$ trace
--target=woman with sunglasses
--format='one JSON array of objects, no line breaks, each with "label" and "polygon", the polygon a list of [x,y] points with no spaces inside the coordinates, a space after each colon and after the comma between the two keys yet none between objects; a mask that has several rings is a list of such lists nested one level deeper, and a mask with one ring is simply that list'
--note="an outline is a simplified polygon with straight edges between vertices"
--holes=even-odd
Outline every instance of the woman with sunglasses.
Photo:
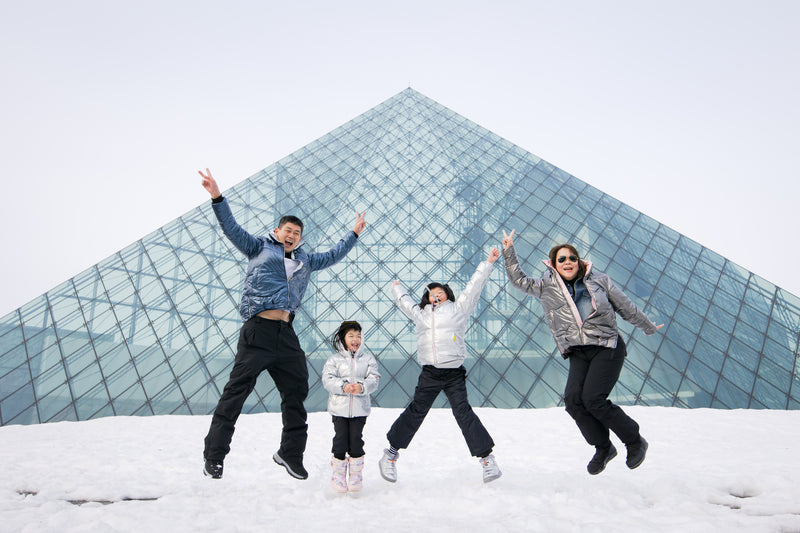
[{"label": "woman with sunglasses", "polygon": [[514,229],[508,235],[503,231],[503,254],[508,278],[513,286],[540,300],[552,335],[562,356],[569,361],[569,371],[564,396],[566,410],[572,416],[586,441],[597,449],[587,466],[588,473],[598,475],[616,455],[617,451],[609,437],[609,429],[628,447],[626,465],[631,469],[637,468],[645,459],[648,443],[640,434],[638,424],[607,398],[619,378],[626,353],[625,344],[617,329],[616,313],[649,335],[661,328],[663,324],[657,326],[603,273],[593,269],[591,262],[581,260],[575,247],[569,244],[559,244],[550,249],[549,260],[543,261],[548,270],[541,279],[528,277],[520,267],[513,243]]}]

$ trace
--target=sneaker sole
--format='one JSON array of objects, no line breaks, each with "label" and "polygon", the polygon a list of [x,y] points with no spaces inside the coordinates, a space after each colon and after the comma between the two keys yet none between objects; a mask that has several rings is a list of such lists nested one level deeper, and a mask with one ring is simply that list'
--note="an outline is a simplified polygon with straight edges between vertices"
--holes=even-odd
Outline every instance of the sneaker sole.
[{"label": "sneaker sole", "polygon": [[395,479],[391,479],[385,476],[381,473],[381,477],[386,481],[392,483],[396,483],[397,480]]},{"label": "sneaker sole", "polygon": [[222,476],[215,476],[207,471],[204,467],[203,469],[203,474],[205,477],[209,477],[212,479],[221,479]]},{"label": "sneaker sole", "polygon": [[273,461],[277,464],[284,467],[290,476],[296,479],[304,480],[308,478],[308,475],[303,476],[293,471],[287,463],[276,453],[273,456]]},{"label": "sneaker sole", "polygon": [[502,476],[502,472],[494,476],[486,478],[483,479],[483,483],[488,483],[500,478]]},{"label": "sneaker sole", "polygon": [[203,471],[204,478],[205,477],[209,477],[213,479],[221,479],[222,475],[220,472],[220,474],[216,476],[207,470],[207,469],[204,464]]}]

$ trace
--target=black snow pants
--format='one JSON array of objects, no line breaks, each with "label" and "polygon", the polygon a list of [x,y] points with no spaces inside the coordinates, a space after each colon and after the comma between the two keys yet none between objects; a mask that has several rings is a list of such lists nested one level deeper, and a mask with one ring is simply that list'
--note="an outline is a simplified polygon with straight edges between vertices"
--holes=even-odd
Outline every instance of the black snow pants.
[{"label": "black snow pants", "polygon": [[282,431],[279,453],[285,460],[302,459],[307,440],[307,414],[303,404],[308,394],[308,372],[305,354],[290,323],[279,320],[270,320],[255,316],[246,322],[241,328],[234,365],[212,418],[210,429],[205,439],[204,459],[222,461],[229,451],[236,421],[247,398],[255,386],[258,377],[264,369],[269,372],[281,397]]},{"label": "black snow pants", "polygon": [[387,434],[390,445],[397,449],[407,448],[423,421],[439,393],[444,390],[455,418],[467,443],[470,452],[473,456],[482,457],[488,456],[492,451],[494,444],[493,440],[468,402],[466,383],[466,371],[464,367],[448,369],[442,369],[429,365],[424,365],[417,384],[412,401],[393,424]]},{"label": "black snow pants", "polygon": [[363,431],[367,418],[366,416],[349,418],[336,416],[332,416],[332,420],[334,427],[334,435],[332,443],[332,453],[338,460],[343,460],[347,454],[354,458],[362,457],[365,453],[364,450]]},{"label": "black snow pants", "polygon": [[568,352],[569,370],[564,396],[566,410],[575,421],[587,443],[594,446],[605,447],[610,444],[609,430],[613,431],[625,445],[639,442],[639,425],[618,406],[612,403],[608,398],[619,377],[627,353],[625,344],[622,338],[618,336],[616,349],[598,346],[586,346],[574,347]]}]

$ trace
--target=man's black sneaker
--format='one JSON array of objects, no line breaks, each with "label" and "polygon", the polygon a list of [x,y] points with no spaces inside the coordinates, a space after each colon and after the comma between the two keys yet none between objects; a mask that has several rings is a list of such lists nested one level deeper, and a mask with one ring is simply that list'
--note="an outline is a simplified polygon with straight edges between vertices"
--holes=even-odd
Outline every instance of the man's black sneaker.
[{"label": "man's black sneaker", "polygon": [[644,438],[640,437],[639,441],[633,444],[627,445],[627,450],[628,448],[626,463],[629,469],[634,469],[641,465],[645,458],[648,447],[648,443]]},{"label": "man's black sneaker", "polygon": [[308,478],[308,473],[302,463],[302,459],[284,460],[277,451],[273,456],[273,460],[278,464],[284,467],[291,477],[303,480]]},{"label": "man's black sneaker", "polygon": [[219,479],[222,477],[223,469],[223,462],[219,461],[206,460],[204,466],[203,473],[205,476],[209,476],[213,479]]},{"label": "man's black sneaker", "polygon": [[592,475],[596,475],[602,472],[610,461],[617,456],[617,451],[613,444],[609,444],[607,448],[596,447],[596,452],[588,464],[587,469],[588,473]]}]

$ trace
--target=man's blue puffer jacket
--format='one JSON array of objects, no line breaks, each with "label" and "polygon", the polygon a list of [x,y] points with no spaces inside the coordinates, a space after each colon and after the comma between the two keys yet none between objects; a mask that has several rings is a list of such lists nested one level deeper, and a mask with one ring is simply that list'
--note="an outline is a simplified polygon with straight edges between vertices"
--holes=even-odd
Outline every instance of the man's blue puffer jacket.
[{"label": "man's blue puffer jacket", "polygon": [[246,231],[235,221],[227,200],[223,198],[220,202],[212,203],[214,211],[226,236],[249,259],[240,306],[240,314],[245,322],[263,310],[277,309],[290,311],[293,315],[300,306],[312,272],[330,267],[340,261],[353,247],[357,241],[357,235],[352,230],[332,248],[325,253],[307,253],[302,246],[302,240],[292,253],[292,258],[300,261],[300,266],[288,281],[284,264],[284,246],[271,234],[265,236],[255,237]]}]

